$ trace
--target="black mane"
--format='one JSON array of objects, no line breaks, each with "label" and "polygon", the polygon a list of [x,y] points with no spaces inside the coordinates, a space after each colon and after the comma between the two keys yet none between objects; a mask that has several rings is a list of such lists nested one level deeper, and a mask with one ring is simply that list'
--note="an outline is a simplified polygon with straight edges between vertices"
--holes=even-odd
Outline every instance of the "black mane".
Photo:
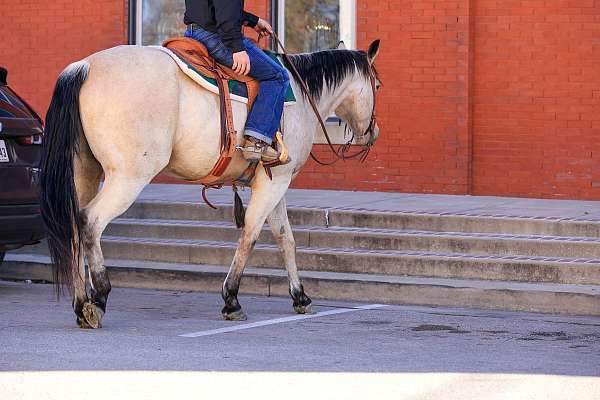
[{"label": "black mane", "polygon": [[[307,85],[311,96],[317,101],[320,99],[324,87],[323,81],[329,90],[334,89],[340,85],[345,78],[356,70],[366,78],[369,76],[370,65],[366,53],[362,51],[346,50],[326,50],[313,53],[290,55],[290,59]],[[286,61],[286,68],[291,69]]]}]

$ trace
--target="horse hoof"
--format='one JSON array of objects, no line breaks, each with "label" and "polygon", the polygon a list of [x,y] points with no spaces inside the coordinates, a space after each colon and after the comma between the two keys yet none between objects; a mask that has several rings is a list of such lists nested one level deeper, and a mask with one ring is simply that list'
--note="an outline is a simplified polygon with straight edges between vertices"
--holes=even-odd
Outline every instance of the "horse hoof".
[{"label": "horse hoof", "polygon": [[312,308],[312,304],[309,304],[305,306],[299,305],[294,305],[294,309],[297,314],[313,314],[315,313]]},{"label": "horse hoof", "polygon": [[243,321],[247,320],[247,316],[246,315],[241,308],[239,310],[232,312],[228,313],[224,312],[222,314],[224,319],[230,321]]},{"label": "horse hoof", "polygon": [[[102,327],[102,322],[101,324],[102,318],[104,313],[97,306],[89,302],[84,304],[82,312],[84,317],[84,321],[78,322],[80,327],[84,329],[98,329]],[[81,325],[88,325],[84,326]]]},{"label": "horse hoof", "polygon": [[92,328],[86,321],[86,320],[79,317],[77,317],[76,322],[79,328],[82,329],[92,329]]}]

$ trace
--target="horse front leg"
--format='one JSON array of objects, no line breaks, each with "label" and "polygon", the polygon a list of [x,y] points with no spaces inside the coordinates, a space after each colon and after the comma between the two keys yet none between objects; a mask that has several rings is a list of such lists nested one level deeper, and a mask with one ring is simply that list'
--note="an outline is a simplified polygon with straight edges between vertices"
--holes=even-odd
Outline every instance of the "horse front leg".
[{"label": "horse front leg", "polygon": [[257,176],[253,186],[251,199],[246,212],[245,221],[245,226],[242,231],[238,246],[228,274],[223,284],[222,295],[225,305],[221,311],[225,320],[246,320],[246,316],[237,298],[242,275],[248,259],[254,247],[267,217],[283,197],[290,184],[291,178],[280,177],[277,181],[271,181],[262,170]]},{"label": "horse front leg", "polygon": [[288,289],[293,300],[293,306],[296,313],[301,314],[306,314],[311,312],[311,299],[306,295],[298,273],[296,262],[296,245],[291,226],[289,222],[285,198],[283,197],[268,217],[268,221],[274,237],[282,254],[288,275],[290,288]]}]

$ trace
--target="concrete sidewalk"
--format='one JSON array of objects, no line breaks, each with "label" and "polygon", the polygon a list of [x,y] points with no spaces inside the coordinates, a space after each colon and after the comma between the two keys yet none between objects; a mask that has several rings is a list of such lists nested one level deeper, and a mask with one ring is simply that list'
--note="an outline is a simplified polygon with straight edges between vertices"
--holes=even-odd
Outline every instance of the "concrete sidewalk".
[{"label": "concrete sidewalk", "polygon": [[[315,298],[398,304],[411,304],[600,316],[600,202],[521,199],[510,198],[305,190],[289,190],[288,211],[297,247],[296,259],[306,290]],[[232,222],[232,191],[228,189],[209,191],[209,199],[220,206],[216,212],[203,204],[200,187],[195,185],[150,185],[126,213],[111,223],[103,235],[102,248],[114,286],[209,291],[219,291],[238,246],[240,232]],[[287,295],[289,286],[279,250],[269,228],[265,227],[247,264],[242,292],[257,295]],[[42,245],[22,249],[7,255],[0,278],[52,281],[47,249]],[[246,204],[251,191],[245,191]]]},{"label": "concrete sidewalk", "polygon": [[[504,197],[439,195],[369,192],[359,192],[295,189],[290,189],[286,196],[288,207],[296,208],[300,207],[339,210],[358,210],[399,213],[509,217],[557,220],[600,221],[600,201],[549,200],[542,199],[508,198]],[[203,203],[200,185],[151,184],[140,195],[139,200],[153,200],[157,201]],[[231,189],[225,188],[221,190],[208,190],[208,198],[215,204],[231,204],[233,197]],[[245,201],[249,198],[250,190],[240,192]]]}]

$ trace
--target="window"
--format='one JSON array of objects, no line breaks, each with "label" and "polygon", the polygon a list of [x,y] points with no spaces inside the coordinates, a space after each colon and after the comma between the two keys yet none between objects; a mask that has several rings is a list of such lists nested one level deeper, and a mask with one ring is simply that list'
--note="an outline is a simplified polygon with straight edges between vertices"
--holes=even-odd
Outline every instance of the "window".
[{"label": "window", "polygon": [[29,113],[29,108],[13,93],[9,87],[5,86],[0,89],[0,116],[7,118],[31,118],[31,115]]},{"label": "window", "polygon": [[159,45],[168,38],[178,36],[182,36],[186,28],[183,22],[183,18],[185,11],[185,0],[137,0],[136,7],[136,44],[147,45]]},{"label": "window", "polygon": [[[340,40],[344,42],[347,48],[356,48],[356,0],[277,0],[278,7],[277,23],[279,34],[287,49],[292,53],[309,52],[337,47]],[[185,28],[183,18],[185,7],[185,0],[131,0],[130,5],[135,8],[134,26],[131,35],[135,34],[135,43],[143,45],[160,45],[166,38],[183,35]]]},{"label": "window", "polygon": [[338,46],[339,41],[343,41],[347,48],[356,48],[356,0],[279,0],[278,31],[287,50],[291,53],[311,52],[334,48]]},{"label": "window", "polygon": [[[304,53],[336,48],[341,40],[347,48],[356,49],[356,0],[278,0],[276,25],[279,36],[289,53]],[[331,139],[334,144],[342,144],[347,142],[348,138],[343,127],[339,125],[340,119],[336,116],[330,116],[327,120],[327,130]],[[328,143],[319,129],[314,143],[321,144]]]}]

